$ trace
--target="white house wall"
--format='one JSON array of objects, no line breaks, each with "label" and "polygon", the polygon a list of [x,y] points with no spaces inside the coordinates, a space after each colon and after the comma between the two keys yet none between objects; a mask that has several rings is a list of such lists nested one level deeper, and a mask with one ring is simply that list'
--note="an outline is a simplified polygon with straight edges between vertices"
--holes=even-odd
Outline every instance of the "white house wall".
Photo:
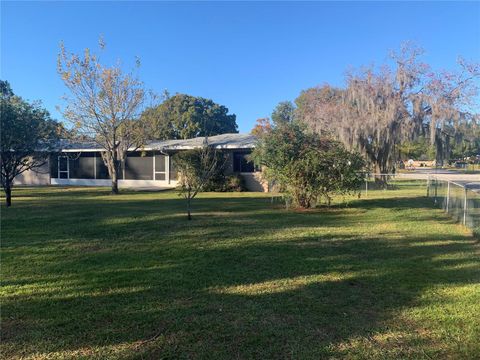
[{"label": "white house wall", "polygon": [[50,185],[50,174],[48,161],[47,163],[39,167],[32,170],[28,170],[24,172],[18,176],[14,178],[14,185]]},{"label": "white house wall", "polygon": [[[81,186],[104,187],[108,187],[112,184],[110,179],[65,179],[51,178],[51,185],[72,186]],[[121,188],[134,188],[147,187],[170,188],[175,188],[177,184],[177,181],[173,181],[147,180],[118,180],[118,186]]]}]

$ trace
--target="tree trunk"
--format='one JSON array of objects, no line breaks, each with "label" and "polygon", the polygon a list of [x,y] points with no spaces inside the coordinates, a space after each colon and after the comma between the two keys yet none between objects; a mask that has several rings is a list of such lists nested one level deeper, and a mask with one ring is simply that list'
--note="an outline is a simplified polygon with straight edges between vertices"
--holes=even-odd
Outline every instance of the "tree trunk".
[{"label": "tree trunk", "polygon": [[374,179],[375,177],[375,183],[376,183],[383,187],[387,185],[388,179],[388,175],[384,175],[388,173],[388,169],[385,163],[383,162],[379,162],[379,161],[375,163],[375,174]]},{"label": "tree trunk", "polygon": [[187,198],[187,218],[188,220],[192,220],[191,211],[191,201],[190,194]]},{"label": "tree trunk", "polygon": [[5,187],[4,190],[6,198],[6,207],[10,207],[11,205],[11,189],[10,185],[9,185]]},{"label": "tree trunk", "polygon": [[111,193],[115,195],[118,194],[119,194],[118,185],[118,180],[116,174],[112,176],[112,182],[111,189]]},{"label": "tree trunk", "polygon": [[112,184],[111,193],[115,195],[118,194],[119,194],[118,183],[119,162],[117,159],[116,152],[115,150],[114,155],[115,153],[113,160],[113,170],[111,175],[112,179]]}]

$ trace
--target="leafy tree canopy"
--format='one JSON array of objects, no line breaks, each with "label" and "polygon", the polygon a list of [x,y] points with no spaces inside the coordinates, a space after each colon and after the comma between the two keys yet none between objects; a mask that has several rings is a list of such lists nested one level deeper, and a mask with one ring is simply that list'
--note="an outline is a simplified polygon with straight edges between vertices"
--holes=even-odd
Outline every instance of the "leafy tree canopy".
[{"label": "leafy tree canopy", "polygon": [[275,108],[273,112],[271,117],[274,124],[279,125],[293,122],[295,117],[295,107],[293,103],[289,101],[283,101],[278,104]]},{"label": "leafy tree canopy", "polygon": [[149,108],[143,113],[141,118],[149,129],[152,139],[164,140],[165,139],[186,139],[201,136],[210,136],[227,133],[237,133],[236,114],[228,114],[229,111],[227,107],[217,104],[211,100],[200,97],[196,97],[184,94],[177,94],[168,98],[158,106]]},{"label": "leafy tree canopy", "polygon": [[305,126],[295,122],[290,122],[275,127],[260,139],[259,143],[252,155],[256,162],[264,166],[264,177],[278,186],[285,192],[295,205],[304,208],[309,208],[315,206],[318,200],[324,199],[329,204],[334,193],[347,193],[358,189],[363,178],[360,172],[365,164],[359,154],[348,151],[338,142],[311,132],[306,131]]},{"label": "leafy tree canopy", "polygon": [[428,65],[420,61],[423,50],[410,43],[405,43],[398,52],[391,55],[393,66],[386,64],[379,68],[372,66],[347,73],[345,88],[336,88],[328,85],[304,90],[296,101],[297,107],[296,116],[313,131],[334,136],[346,146],[361,152],[377,172],[385,173],[394,171],[398,155],[398,145],[405,141],[414,141],[420,137],[429,137],[431,145],[435,146],[437,163],[440,163],[449,156],[451,139],[461,137],[461,124],[467,123],[478,108],[476,101],[479,88],[480,64],[471,63],[459,58],[459,69],[453,72],[435,71]]},{"label": "leafy tree canopy", "polygon": [[415,160],[431,160],[435,159],[435,147],[431,145],[428,138],[424,137],[420,137],[415,140],[406,140],[402,142],[398,147],[399,157],[402,160],[414,159]]},{"label": "leafy tree canopy", "polygon": [[0,136],[1,174],[1,183],[6,195],[7,206],[11,206],[11,190],[14,178],[19,175],[28,170],[36,168],[45,164],[48,152],[53,146],[59,135],[59,129],[63,128],[59,123],[51,119],[48,111],[41,107],[40,103],[29,103],[13,93],[8,82],[0,80],[1,97]]},{"label": "leafy tree canopy", "polygon": [[258,119],[257,119],[255,124],[251,131],[251,134],[254,135],[259,138],[267,134],[272,128],[272,124],[269,118],[260,118]]},{"label": "leafy tree canopy", "polygon": [[0,80],[0,93],[2,97],[7,98],[13,96],[14,94],[8,81],[6,81]]}]

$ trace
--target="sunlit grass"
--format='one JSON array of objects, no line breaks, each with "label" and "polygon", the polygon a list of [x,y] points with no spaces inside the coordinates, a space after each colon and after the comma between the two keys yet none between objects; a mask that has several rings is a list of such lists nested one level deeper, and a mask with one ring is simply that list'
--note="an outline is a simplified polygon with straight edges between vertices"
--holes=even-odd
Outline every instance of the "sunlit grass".
[{"label": "sunlit grass", "polygon": [[340,358],[386,359],[476,358],[480,350],[480,269],[479,244],[469,231],[456,224],[440,210],[432,208],[420,183],[402,182],[393,190],[370,191],[366,197],[347,196],[348,206],[341,204],[342,198],[336,199],[336,206],[308,211],[285,210],[279,198],[257,193],[203,193],[194,202],[194,220],[187,222],[184,211],[185,205],[175,192],[146,192],[126,191],[115,197],[103,188],[45,188],[15,189],[13,208],[2,208],[2,325],[2,357],[33,359],[107,358],[298,359]]},{"label": "sunlit grass", "polygon": [[247,295],[253,296],[267,294],[296,290],[309,285],[318,283],[332,281],[330,282],[341,281],[350,278],[354,278],[355,273],[350,273],[345,272],[341,273],[330,273],[322,275],[301,276],[292,278],[279,279],[263,282],[251,284],[246,284],[217,289],[212,289],[213,292],[222,294]]}]

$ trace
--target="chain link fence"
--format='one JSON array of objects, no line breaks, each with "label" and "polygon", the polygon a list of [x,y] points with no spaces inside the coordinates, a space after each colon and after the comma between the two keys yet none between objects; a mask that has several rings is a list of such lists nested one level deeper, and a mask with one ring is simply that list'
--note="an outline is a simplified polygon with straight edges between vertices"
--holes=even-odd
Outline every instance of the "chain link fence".
[{"label": "chain link fence", "polygon": [[[425,188],[427,196],[432,199],[435,206],[442,208],[457,221],[468,227],[480,232],[480,182],[473,183],[465,181],[460,181],[442,180],[433,175],[427,174],[423,177],[411,176],[414,174],[406,173],[367,173],[362,174],[364,179],[358,190],[359,197],[366,198],[370,198],[385,197],[384,192],[395,191],[396,196],[425,196]],[[272,203],[275,201],[285,201],[284,196],[275,196],[272,192]]]},{"label": "chain link fence", "polygon": [[410,174],[399,173],[395,174],[365,174],[365,179],[361,189],[359,189],[364,197],[369,197],[369,193],[374,193],[378,190],[390,190],[407,189],[409,184],[426,184],[427,191],[427,196],[433,199],[434,205],[442,208],[457,221],[470,228],[480,230],[480,182],[475,182],[442,180],[433,175],[428,175],[426,180],[417,179],[413,179]]},{"label": "chain link fence", "polygon": [[458,182],[442,180],[432,176],[427,179],[427,196],[432,198],[435,205],[442,208],[457,221],[468,227],[473,229],[480,228],[480,186],[478,183]]}]

